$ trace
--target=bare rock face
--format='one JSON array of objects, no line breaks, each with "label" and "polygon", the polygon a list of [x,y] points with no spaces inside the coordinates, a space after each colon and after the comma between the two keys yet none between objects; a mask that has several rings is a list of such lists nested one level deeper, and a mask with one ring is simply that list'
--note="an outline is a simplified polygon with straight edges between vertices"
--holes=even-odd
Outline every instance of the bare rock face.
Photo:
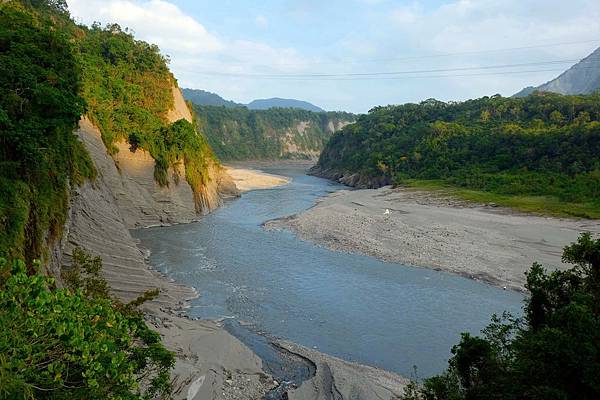
[{"label": "bare rock face", "polygon": [[329,121],[327,125],[327,130],[332,133],[335,133],[343,129],[344,127],[353,123],[353,121],[337,121],[335,124],[334,121]]},{"label": "bare rock face", "polygon": [[98,176],[95,181],[86,183],[72,190],[67,229],[62,247],[61,265],[70,265],[73,248],[79,247],[90,253],[101,257],[103,262],[103,273],[109,284],[113,295],[124,301],[131,301],[148,290],[159,288],[163,294],[158,302],[174,305],[183,299],[191,297],[195,294],[192,289],[170,283],[157,277],[155,273],[148,269],[143,252],[138,248],[136,242],[129,233],[128,221],[133,221],[134,214],[128,209],[122,207],[119,198],[123,199],[123,194],[127,189],[123,184],[128,182],[122,180],[114,161],[107,153],[99,133],[87,120],[82,120],[77,134],[84,143],[94,162],[98,171]]},{"label": "bare rock face", "polygon": [[[102,257],[105,276],[115,295],[123,300],[130,301],[148,290],[158,287],[164,289],[169,285],[169,290],[162,290],[172,303],[193,296],[193,290],[169,284],[165,280],[159,279],[148,268],[143,254],[130,234],[129,229],[144,226],[190,222],[221,205],[224,197],[237,195],[237,189],[233,181],[216,161],[211,160],[209,166],[209,183],[196,194],[185,179],[185,165],[179,165],[168,171],[169,179],[168,186],[162,187],[154,181],[154,159],[144,150],[130,151],[129,145],[123,142],[115,144],[119,150],[117,155],[110,157],[102,140],[101,133],[85,116],[81,121],[77,134],[87,149],[98,172],[96,180],[73,189],[68,219],[63,240],[51,249],[51,260],[47,269],[60,279],[60,266],[70,264],[73,247],[80,247],[90,253]],[[182,117],[191,121],[192,117],[178,88],[173,87],[175,109],[168,114],[172,121]]]},{"label": "bare rock face", "polygon": [[174,103],[174,108],[167,113],[167,119],[172,123],[177,121],[181,119],[185,119],[189,122],[192,122],[193,117],[187,105],[180,89],[174,85],[172,87],[172,91]]},{"label": "bare rock face", "polygon": [[[148,152],[140,149],[131,152],[127,143],[121,142],[115,144],[119,151],[111,160],[116,167],[113,171],[112,165],[102,169],[101,173],[106,176],[109,185],[112,189],[127,226],[131,228],[144,226],[182,222],[189,222],[197,218],[193,191],[185,179],[185,168],[182,164],[177,170],[170,168],[168,172],[168,186],[161,187],[154,179],[155,161]],[[101,140],[99,131],[84,120],[81,124],[80,136],[88,149],[92,150],[89,142]],[[97,167],[99,159],[104,157],[103,148],[98,151],[89,151]]]},{"label": "bare rock face", "polygon": [[512,97],[524,97],[536,91],[543,92],[550,92],[568,95],[585,94],[590,94],[600,89],[600,70],[596,67],[600,54],[600,47],[588,56],[561,74],[556,78],[546,83],[536,87],[527,87],[516,94]]},{"label": "bare rock face", "polygon": [[[199,215],[208,213],[221,205],[224,197],[239,195],[233,181],[216,161],[209,160],[208,172],[209,182],[195,193],[185,179],[185,167],[182,163],[168,171],[168,186],[161,187],[154,179],[155,161],[147,151],[140,149],[131,151],[128,143],[122,141],[115,144],[119,151],[112,158],[107,156],[99,131],[87,118],[83,118],[80,123],[79,136],[88,150],[97,168],[114,196],[127,228],[131,228],[191,222],[197,219]],[[183,118],[191,122],[192,116],[178,88],[173,87],[174,101],[175,108],[167,114],[171,123]]]},{"label": "bare rock face", "polygon": [[[185,179],[185,167],[182,163],[175,168],[170,168],[168,172],[168,186],[162,188],[154,181],[154,161],[148,153],[142,150],[130,151],[127,143],[118,143],[119,153],[114,157],[120,172],[123,190],[117,187],[117,200],[121,209],[126,210],[123,214],[128,227],[136,227],[163,224],[186,223],[197,219],[199,214],[206,214],[221,206],[224,197],[239,195],[234,183],[221,166],[213,160],[209,160],[208,172],[209,182],[203,187],[194,192]],[[193,118],[179,88],[173,86],[174,109],[170,110],[167,116],[171,123],[184,118],[191,123]]]}]

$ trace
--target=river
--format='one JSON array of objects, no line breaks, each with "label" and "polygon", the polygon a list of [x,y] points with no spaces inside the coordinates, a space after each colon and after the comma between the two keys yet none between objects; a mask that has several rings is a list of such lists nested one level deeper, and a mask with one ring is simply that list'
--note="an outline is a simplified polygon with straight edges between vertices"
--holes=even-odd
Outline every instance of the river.
[{"label": "river", "polygon": [[141,245],[151,251],[151,264],[175,280],[196,288],[201,296],[192,302],[188,315],[204,319],[230,318],[241,322],[252,330],[292,341],[344,359],[382,368],[409,377],[415,364],[421,377],[439,373],[446,367],[451,347],[459,341],[461,332],[478,333],[489,321],[493,313],[501,314],[505,310],[517,315],[521,313],[522,294],[441,272],[383,262],[371,257],[331,251],[300,240],[289,232],[264,230],[260,225],[265,221],[293,214],[311,207],[318,198],[343,187],[326,180],[305,175],[299,169],[281,168],[268,171],[293,178],[292,182],[284,187],[249,192],[196,223],[184,225],[136,230],[132,234],[141,240]]}]

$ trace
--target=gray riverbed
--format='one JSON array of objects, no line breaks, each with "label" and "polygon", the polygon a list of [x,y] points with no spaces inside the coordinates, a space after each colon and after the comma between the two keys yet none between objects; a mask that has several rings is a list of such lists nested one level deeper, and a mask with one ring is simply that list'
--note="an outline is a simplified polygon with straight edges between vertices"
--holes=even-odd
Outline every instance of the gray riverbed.
[{"label": "gray riverbed", "polygon": [[202,296],[192,302],[188,315],[204,319],[232,318],[250,325],[254,331],[289,340],[347,360],[378,367],[409,377],[416,364],[421,377],[441,372],[446,366],[452,345],[458,343],[462,331],[477,333],[489,322],[491,314],[507,310],[518,316],[523,295],[446,273],[383,262],[371,257],[334,252],[297,239],[289,232],[269,232],[262,229],[262,222],[296,213],[311,207],[318,198],[343,187],[322,179],[308,176],[298,169],[277,169],[268,172],[289,176],[293,179],[289,186],[250,192],[194,224],[137,230],[133,233],[151,253],[151,264],[176,280],[196,288]]}]

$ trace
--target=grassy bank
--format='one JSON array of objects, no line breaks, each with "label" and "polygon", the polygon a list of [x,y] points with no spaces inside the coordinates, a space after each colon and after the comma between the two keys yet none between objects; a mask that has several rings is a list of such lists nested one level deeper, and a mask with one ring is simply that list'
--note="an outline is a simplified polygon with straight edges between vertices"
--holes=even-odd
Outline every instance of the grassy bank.
[{"label": "grassy bank", "polygon": [[463,188],[452,185],[442,180],[424,180],[410,179],[403,182],[406,186],[417,189],[443,192],[461,199],[474,202],[486,204],[496,204],[500,206],[508,207],[518,211],[558,217],[594,219],[600,219],[600,201],[590,202],[565,202],[554,196],[503,195],[491,192]]}]

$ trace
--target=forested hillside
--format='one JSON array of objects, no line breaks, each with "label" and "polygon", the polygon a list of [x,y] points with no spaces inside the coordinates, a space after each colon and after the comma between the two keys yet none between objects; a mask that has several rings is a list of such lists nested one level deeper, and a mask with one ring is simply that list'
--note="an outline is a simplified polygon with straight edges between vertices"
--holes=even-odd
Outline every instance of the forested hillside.
[{"label": "forested hillside", "polygon": [[140,148],[148,151],[155,161],[154,179],[163,187],[168,184],[168,169],[182,163],[185,167],[185,177],[197,197],[210,178],[208,170],[209,163],[218,163],[205,139],[190,122],[183,119],[170,124],[166,115],[173,107],[172,87],[176,82],[157,46],[134,39],[133,35],[117,25],[113,24],[103,27],[95,25],[90,28],[78,27],[75,34],[80,53],[83,72],[83,89],[82,94],[88,105],[87,115],[100,129],[103,139],[109,151],[116,152],[115,141],[127,141],[133,151]]},{"label": "forested hillside", "polygon": [[72,44],[68,33],[54,28],[50,15],[35,13],[13,2],[0,5],[0,185],[0,257],[31,259],[41,257],[47,239],[52,240],[60,237],[65,220],[69,197],[69,186],[80,184],[85,179],[93,179],[96,173],[86,151],[73,133],[86,104],[80,94],[83,86],[83,80],[77,51]]},{"label": "forested hillside", "polygon": [[276,108],[268,110],[250,110],[246,108],[231,108],[194,105],[199,127],[206,136],[210,145],[221,159],[228,160],[273,159],[307,159],[316,158],[334,132],[355,119],[353,114],[337,112],[317,113],[300,109]]},{"label": "forested hillside", "polygon": [[205,139],[192,124],[182,119],[170,125],[166,115],[173,106],[172,88],[176,83],[157,47],[135,39],[132,34],[116,25],[86,27],[77,25],[71,20],[64,1],[11,1],[2,4],[0,34],[0,127],[2,131],[0,170],[1,177],[0,218],[5,228],[0,235],[0,255],[31,259],[43,256],[45,243],[60,237],[68,204],[69,188],[95,176],[94,168],[85,150],[73,133],[80,117],[85,114],[99,127],[108,152],[116,153],[116,142],[127,141],[133,151],[139,148],[147,150],[155,161],[155,179],[161,185],[167,185],[169,167],[185,164],[185,177],[195,193],[199,193],[210,179],[208,169],[210,163],[218,163]]},{"label": "forested hillside", "polygon": [[505,313],[501,317],[494,315],[490,324],[477,337],[463,332],[460,342],[452,348],[447,370],[442,374],[424,380],[423,385],[415,381],[407,387],[403,400],[462,400],[485,399],[520,400],[524,399],[541,400],[559,399],[572,400],[588,400],[597,399],[600,392],[600,359],[591,355],[597,355],[600,349],[600,239],[595,239],[587,232],[579,237],[578,241],[564,248],[561,260],[571,265],[568,270],[548,272],[542,265],[535,263],[527,273],[528,296],[524,299],[523,316],[519,317]]},{"label": "forested hillside", "polygon": [[[197,141],[189,139],[189,127],[178,123],[169,126],[162,117],[170,105],[162,85],[170,85],[170,75],[156,49],[133,38],[112,26],[106,29],[77,27],[70,19],[65,2],[60,0],[0,2],[0,222],[0,395],[1,399],[148,399],[169,397],[171,390],[170,371],[175,361],[174,355],[161,344],[159,334],[149,329],[138,306],[158,295],[158,290],[150,291],[126,304],[112,297],[101,272],[102,260],[75,248],[70,267],[48,277],[39,260],[47,261],[48,248],[64,235],[71,194],[88,181],[99,180],[99,175],[86,149],[74,133],[81,116],[87,112],[101,127],[107,146],[131,132],[140,132],[137,145],[146,146],[160,159],[170,160],[181,155],[196,157]],[[172,135],[187,141],[170,142]]]},{"label": "forested hillside", "polygon": [[355,124],[348,126],[333,136],[321,155],[315,174],[338,179],[355,186],[376,187],[391,183],[399,184],[414,179],[439,181],[452,185],[501,195],[550,196],[545,200],[583,204],[587,210],[582,216],[598,215],[600,192],[600,95],[578,96],[565,96],[554,94],[538,94],[523,98],[504,98],[496,96],[456,103],[446,103],[430,99],[421,103],[374,108],[368,115],[361,116]]}]

